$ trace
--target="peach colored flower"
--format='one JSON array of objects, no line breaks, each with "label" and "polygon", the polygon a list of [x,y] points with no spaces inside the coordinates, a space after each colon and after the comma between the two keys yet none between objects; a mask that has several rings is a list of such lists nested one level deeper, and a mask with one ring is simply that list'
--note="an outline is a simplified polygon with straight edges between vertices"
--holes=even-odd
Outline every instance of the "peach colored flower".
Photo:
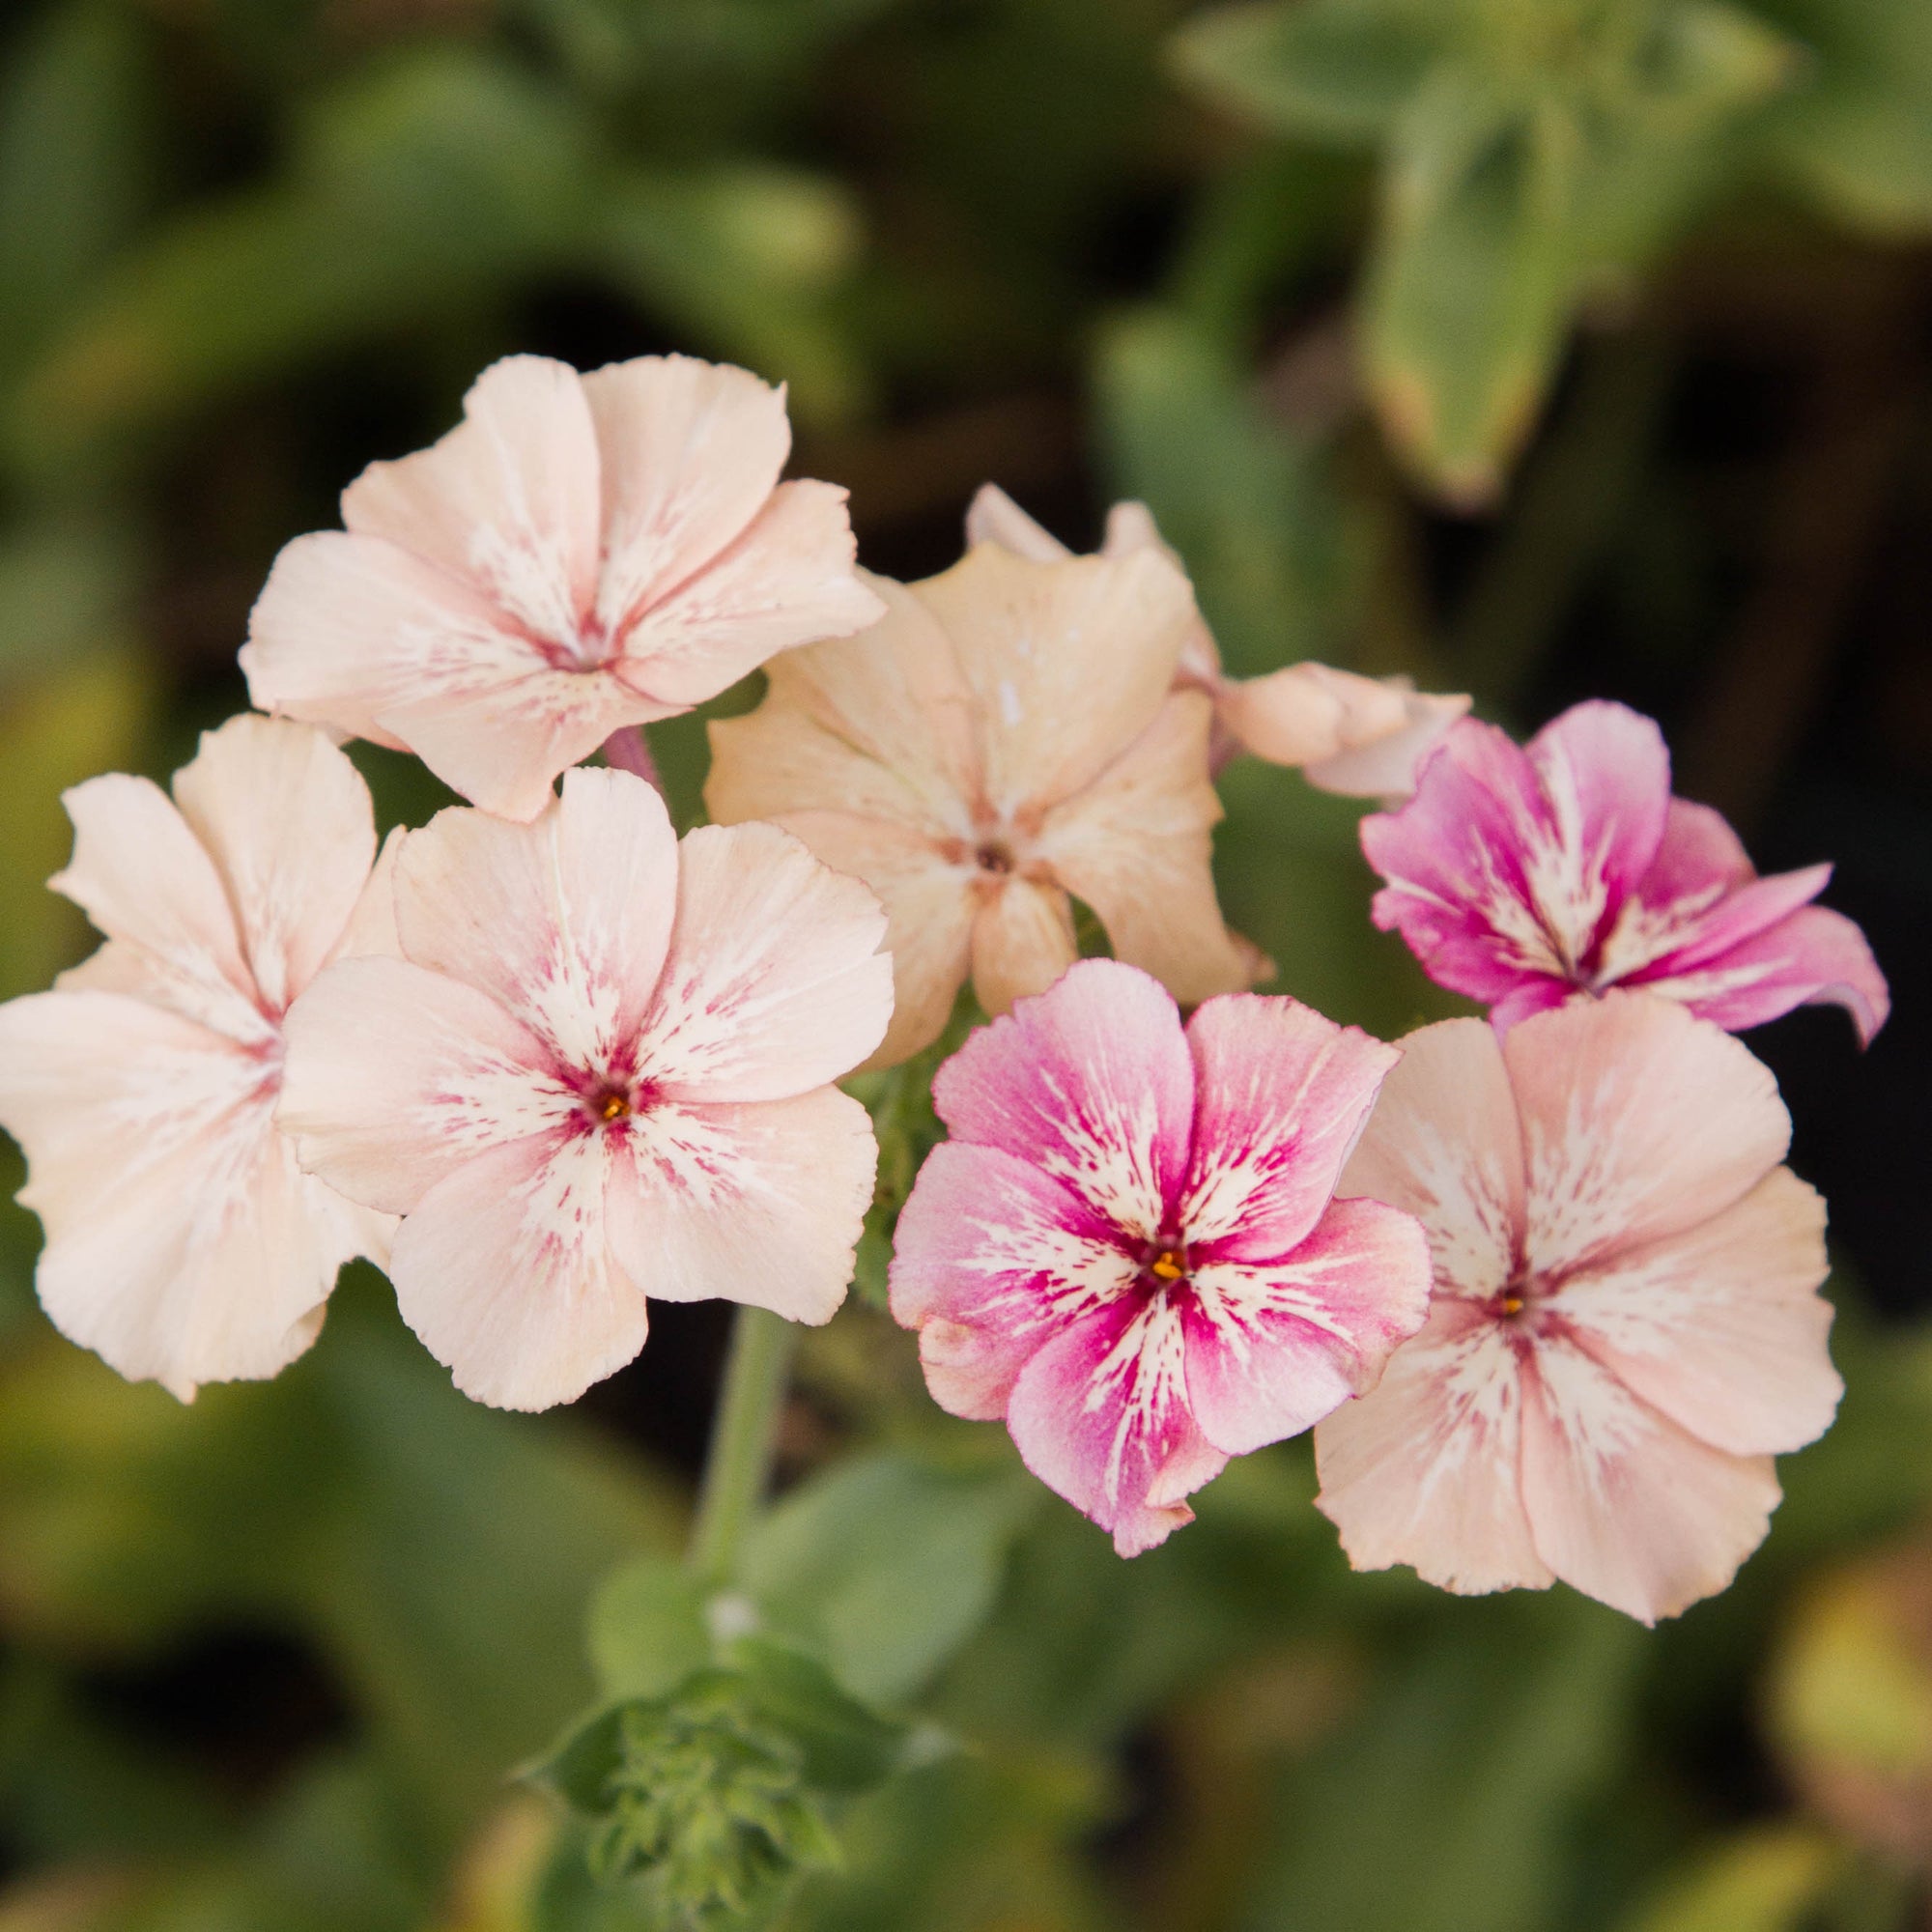
[{"label": "peach colored flower", "polygon": [[[1301,771],[1320,789],[1349,796],[1401,798],[1411,792],[1421,761],[1470,704],[1468,696],[1419,694],[1406,676],[1371,678],[1308,660],[1249,680],[1228,677],[1207,624],[1197,618],[1180,652],[1177,685],[1205,692],[1215,703],[1215,770],[1239,751]],[[992,541],[1023,556],[1048,562],[1071,553],[992,483],[975,497],[965,521],[969,543]],[[1180,565],[1144,503],[1123,500],[1110,509],[1101,555],[1122,555],[1152,548]]]},{"label": "peach colored flower", "polygon": [[638,358],[582,376],[560,362],[521,355],[491,365],[466,397],[464,422],[425,452],[368,468],[342,497],[345,530],[301,536],[284,549],[255,608],[242,662],[257,705],[415,753],[456,790],[490,811],[526,821],[545,809],[554,779],[623,726],[673,715],[722,691],[776,653],[811,639],[847,634],[876,619],[880,605],[853,575],[854,546],[841,489],[817,481],[778,482],[790,446],[783,395],[743,370],[676,356]]},{"label": "peach colored flower", "polygon": [[524,826],[458,807],[408,838],[396,865],[392,903],[402,957],[345,961],[321,975],[289,1016],[290,1060],[280,1118],[308,1165],[352,1198],[403,1216],[389,1267],[402,1315],[469,1396],[500,1406],[535,1409],[571,1399],[637,1355],[646,1337],[647,1300],[725,1297],[821,1323],[842,1300],[873,1179],[876,1150],[865,1109],[830,1085],[876,1046],[891,1011],[891,962],[877,952],[885,916],[864,885],[830,871],[776,827],[704,828],[677,841],[658,792],[627,772],[577,769],[546,814]]},{"label": "peach colored flower", "polygon": [[770,694],[751,716],[712,724],[713,765],[704,795],[716,820],[772,819],[793,831],[828,864],[867,880],[887,905],[897,986],[895,1017],[875,1064],[902,1061],[940,1034],[968,972],[986,1012],[1003,1013],[1017,996],[1043,991],[1077,956],[1070,894],[1096,913],[1120,957],[1148,969],[1188,1004],[1262,978],[1260,957],[1223,925],[1212,886],[1210,830],[1221,814],[1206,763],[1211,706],[1199,692],[1173,692],[1176,661],[1195,613],[1186,580],[1159,554],[1036,563],[985,543],[946,573],[908,587],[874,579],[889,607],[885,619],[860,636],[794,650],[769,667]]},{"label": "peach colored flower", "polygon": [[155,1379],[187,1402],[201,1382],[271,1377],[314,1342],[340,1264],[355,1255],[384,1256],[390,1225],[304,1174],[272,1120],[282,1075],[284,1010],[327,960],[387,942],[386,862],[372,874],[376,841],[369,791],[345,755],[309,726],[243,715],[204,737],[197,757],[175,776],[173,801],[149,780],[118,774],[92,779],[65,794],[77,836],[71,864],[49,883],[86,910],[107,942],[47,991],[0,1006],[0,1123],[23,1145],[31,1177],[19,1199],[41,1214],[47,1236],[37,1277],[41,1299],[59,1329],[131,1379]]},{"label": "peach colored flower", "polygon": [[1817,1291],[1826,1274],[1823,1202],[1783,1165],[1790,1124],[1769,1071],[1721,1029],[1653,994],[1625,992],[1524,1019],[1501,1041],[1483,1020],[1451,1020],[1412,1034],[1340,1184],[1413,1212],[1429,1231],[1435,1291],[1428,1325],[1395,1352],[1378,1388],[1318,1428],[1319,1505],[1336,1523],[1356,1569],[1410,1563],[1425,1579],[1463,1594],[1564,1581],[1649,1624],[1722,1588],[1764,1536],[1780,1493],[1771,1459],[1811,1441],[1830,1425],[1842,1388],[1825,1347],[1832,1312]]},{"label": "peach colored flower", "polygon": [[1051,989],[973,1037],[937,1073],[932,1095],[952,1137],[928,1155],[899,1220],[891,1276],[894,1316],[920,1332],[922,1363],[934,1400],[956,1415],[1006,1421],[1029,1468],[1111,1533],[1122,1556],[1152,1547],[1193,1516],[1184,1499],[1237,1455],[1300,1432],[1374,1384],[1391,1350],[1422,1324],[1429,1300],[1429,1250],[1414,1219],[1377,1201],[1334,1199],[1338,1176],[1396,1052],[1287,998],[1227,996],[1206,1002],[1183,1029],[1173,1000],[1145,973],[1097,958],[1076,964]]}]

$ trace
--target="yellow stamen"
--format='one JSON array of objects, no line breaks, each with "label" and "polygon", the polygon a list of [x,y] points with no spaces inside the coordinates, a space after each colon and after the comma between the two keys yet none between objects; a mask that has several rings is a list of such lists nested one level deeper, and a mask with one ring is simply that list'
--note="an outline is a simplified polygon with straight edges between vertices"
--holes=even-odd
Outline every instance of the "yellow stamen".
[{"label": "yellow stamen", "polygon": [[1163,1281],[1172,1282],[1182,1278],[1186,1271],[1185,1264],[1179,1251],[1170,1249],[1162,1251],[1151,1264],[1151,1272]]},{"label": "yellow stamen", "polygon": [[612,1093],[605,1098],[599,1110],[601,1120],[608,1123],[628,1116],[631,1111],[630,1103],[623,1094]]},{"label": "yellow stamen", "polygon": [[1502,1301],[1502,1311],[1505,1316],[1514,1316],[1520,1312],[1524,1305],[1523,1299],[1519,1296],[1506,1294]]}]

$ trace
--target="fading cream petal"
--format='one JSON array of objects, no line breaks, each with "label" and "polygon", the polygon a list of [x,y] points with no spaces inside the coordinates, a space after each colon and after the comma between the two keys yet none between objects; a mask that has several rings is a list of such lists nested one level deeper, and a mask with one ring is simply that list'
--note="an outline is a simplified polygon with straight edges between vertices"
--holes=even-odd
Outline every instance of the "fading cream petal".
[{"label": "fading cream petal", "polygon": [[1562,1580],[1649,1625],[1728,1585],[1742,1562],[1762,1542],[1780,1493],[1770,1458],[1729,1456],[1677,1428],[1573,1344],[1546,1334],[1535,1349],[1534,1373],[1524,1376],[1522,1463],[1523,1497],[1539,1554]]},{"label": "fading cream petal", "polygon": [[1016,555],[1037,563],[1063,560],[1074,554],[1069,548],[1049,532],[994,483],[982,484],[969,504],[965,520],[965,534],[968,548],[983,543],[995,543]]},{"label": "fading cream petal", "polygon": [[640,610],[679,585],[724,551],[757,516],[777,485],[791,446],[784,393],[742,368],[677,355],[639,357],[601,368],[581,378],[600,451],[604,556],[596,612],[606,632],[614,635]]},{"label": "fading cream petal", "polygon": [[570,1401],[636,1357],[649,1327],[645,1295],[611,1258],[606,1238],[606,1188],[612,1157],[608,1135],[586,1129],[577,1134],[544,1134],[496,1147],[456,1169],[426,1195],[398,1230],[389,1265],[400,1313],[428,1350],[450,1370],[457,1387],[474,1400],[503,1408],[534,1410]]},{"label": "fading cream petal", "polygon": [[1828,1273],[1824,1201],[1787,1168],[1778,1167],[1728,1209],[1691,1229],[1568,1277],[1547,1305],[1574,1331],[1578,1344],[1631,1390],[1701,1440],[1736,1456],[1795,1451],[1825,1433],[1843,1390],[1826,1347],[1833,1310],[1817,1291]]},{"label": "fading cream petal", "polygon": [[1548,1277],[1602,1263],[1630,1248],[1689,1231],[1733,1205],[1783,1159],[1791,1126],[1771,1073],[1738,1040],[1671,1001],[1640,993],[1614,993],[1531,1016],[1513,1028],[1502,1048],[1522,1124],[1527,1181],[1524,1257],[1531,1271]]},{"label": "fading cream petal", "polygon": [[1315,1428],[1317,1464],[1321,1486],[1316,1505],[1336,1523],[1351,1565],[1361,1571],[1408,1564],[1427,1581],[1461,1595],[1517,1587],[1547,1588],[1552,1575],[1534,1544],[1520,1490],[1523,1395],[1517,1350],[1502,1325],[1459,1300],[1438,1298],[1422,1332],[1397,1350],[1375,1389],[1343,1405]]},{"label": "fading cream petal", "polygon": [[1437,1293],[1484,1299],[1501,1292],[1515,1275],[1526,1197],[1521,1134],[1505,1063],[1492,1028],[1479,1019],[1456,1019],[1422,1028],[1399,1041],[1402,1057],[1383,1081],[1376,1106],[1338,1184],[1341,1195],[1377,1198],[1418,1217],[1430,1238]]},{"label": "fading cream petal", "polygon": [[1047,812],[1032,852],[1065,887],[1094,909],[1119,957],[1151,972],[1186,1005],[1247,986],[1262,962],[1222,922],[1211,870],[1211,828],[1223,814],[1208,772],[1208,736],[1212,714],[1208,698],[1192,691],[1170,696],[1146,731],[1088,786]]},{"label": "fading cream petal", "polygon": [[665,1104],[641,1111],[614,1140],[619,1149],[608,1196],[611,1247],[638,1286],[654,1298],[682,1301],[724,1298],[771,1310],[790,1320],[815,1325],[830,1320],[850,1285],[857,1243],[873,1192],[877,1149],[867,1109],[847,1095],[828,1086],[780,1101],[729,1105]]},{"label": "fading cream petal", "polygon": [[366,784],[347,756],[314,726],[242,714],[203,737],[197,756],[174,777],[174,798],[185,821],[212,859],[227,892],[254,984],[269,1008],[282,1010],[336,950],[368,882],[376,852],[373,809]]},{"label": "fading cream petal", "polygon": [[980,1007],[992,1018],[1008,1012],[1017,999],[1045,992],[1079,956],[1070,903],[1060,887],[1009,876],[986,896],[971,927],[972,975]]},{"label": "fading cream petal", "polygon": [[386,539],[473,585],[542,637],[569,639],[594,603],[599,554],[600,476],[597,438],[582,382],[574,368],[549,358],[525,355],[505,357],[483,371],[464,400],[465,420],[424,452],[370,466],[344,494],[341,512],[348,531]]},{"label": "fading cream petal", "polygon": [[661,794],[645,781],[622,771],[581,769],[567,775],[561,799],[532,825],[507,824],[473,810],[449,809],[407,839],[396,868],[396,918],[408,958],[484,991],[582,1072],[633,1073],[636,1040],[650,1008],[668,949],[677,904],[677,847]]},{"label": "fading cream petal", "polygon": [[1030,563],[996,545],[981,545],[947,572],[912,587],[951,639],[977,702],[985,748],[985,799],[1001,819],[1023,823],[1087,785],[1153,722],[1173,681],[1182,641],[1196,615],[1187,579],[1163,556],[1145,550],[1121,558],[1077,558],[1052,564]]},{"label": "fading cream petal", "polygon": [[796,837],[771,824],[697,828],[679,847],[675,926],[640,1042],[639,1074],[668,1097],[697,1101],[773,1101],[799,1094],[851,1071],[880,1045],[892,1012],[894,965],[881,948],[888,918],[877,896],[863,882],[821,863]]},{"label": "fading cream petal", "polygon": [[303,1164],[353,1200],[388,1212],[411,1211],[430,1189],[485,1151],[581,1120],[581,1095],[559,1077],[541,1042],[485,992],[404,960],[377,956],[343,960],[326,969],[291,1009],[286,1024],[287,1054],[278,1120],[298,1143]]}]

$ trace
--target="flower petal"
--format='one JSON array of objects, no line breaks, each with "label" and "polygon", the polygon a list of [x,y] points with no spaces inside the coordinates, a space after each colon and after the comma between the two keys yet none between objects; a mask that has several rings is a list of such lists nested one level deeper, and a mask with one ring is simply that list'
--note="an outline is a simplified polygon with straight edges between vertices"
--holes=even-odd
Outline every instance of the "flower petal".
[{"label": "flower petal", "polygon": [[[1340,748],[1334,754],[1311,760],[1301,768],[1305,781],[1320,790],[1351,797],[1406,798],[1413,792],[1422,766],[1456,722],[1468,712],[1472,700],[1467,695],[1419,693],[1409,689],[1406,677],[1360,680],[1399,696],[1403,714],[1399,724],[1383,724],[1378,703],[1365,706],[1362,714],[1346,703]],[[1330,678],[1353,678],[1351,674],[1316,666]]]},{"label": "flower petal", "polygon": [[156,997],[183,1015],[253,1046],[271,1041],[273,1025],[259,1008],[223,883],[213,862],[166,794],[146,779],[110,773],[85,781],[62,795],[76,831],[72,860],[48,885],[77,903],[107,937],[137,949],[155,977]]},{"label": "flower petal", "polygon": [[1780,1494],[1770,1458],[1729,1456],[1679,1429],[1581,1350],[1560,1338],[1544,1336],[1534,1351],[1534,1372],[1523,1377],[1522,1495],[1540,1555],[1556,1575],[1575,1587],[1650,1625],[1724,1587],[1764,1536]]},{"label": "flower petal", "polygon": [[929,1391],[943,1408],[974,1419],[1000,1419],[1021,1367],[1057,1328],[1128,1293],[1140,1273],[1138,1257],[1126,1253],[1116,1230],[1083,1197],[1007,1151],[954,1139],[934,1149],[922,1166],[896,1225],[891,1269],[891,1305],[895,1321],[921,1333],[921,1354]]},{"label": "flower petal", "polygon": [[341,1262],[379,1245],[368,1220],[299,1171],[272,1122],[273,1067],[261,1057],[167,1009],[113,994],[85,991],[38,995],[0,1007],[0,1122],[23,1144],[31,1177],[19,1199],[41,1215],[48,1235],[37,1276],[42,1298],[56,1326],[131,1379],[156,1378],[184,1401],[203,1382],[272,1376],[312,1343]]},{"label": "flower petal", "polygon": [[675,926],[641,1040],[639,1071],[668,1097],[711,1101],[778,1101],[850,1072],[880,1044],[892,1011],[894,971],[891,957],[879,950],[887,928],[886,913],[867,886],[820,863],[799,839],[774,825],[696,829],[679,846]]},{"label": "flower petal", "polygon": [[971,932],[972,975],[980,1007],[991,1017],[1007,1013],[1017,999],[1045,992],[1079,956],[1070,902],[1059,886],[1020,877],[1009,877],[986,898],[974,920]]},{"label": "flower petal", "polygon": [[451,1371],[457,1387],[476,1401],[506,1408],[540,1409],[570,1401],[636,1357],[648,1332],[645,1295],[612,1260],[607,1243],[605,1197],[611,1157],[607,1134],[583,1132],[541,1134],[490,1149],[455,1170],[425,1195],[396,1234],[390,1266],[399,1311],[425,1347]]},{"label": "flower petal", "polygon": [[1889,985],[1857,923],[1825,907],[1804,906],[1773,925],[1699,963],[1668,956],[1630,981],[1687,1004],[1693,1012],[1732,1032],[1765,1023],[1805,1004],[1836,1003],[1850,1011],[1861,1044],[1868,1045],[1889,1015]]},{"label": "flower petal", "polygon": [[581,1095],[558,1078],[538,1039],[485,993],[453,979],[399,959],[368,957],[338,961],[323,971],[291,1010],[286,1021],[287,1055],[278,1119],[284,1131],[298,1139],[303,1163],[351,1199],[392,1213],[412,1211],[429,1190],[483,1151],[581,1119]]},{"label": "flower petal", "polygon": [[526,354],[503,358],[483,371],[464,400],[465,420],[428,449],[394,462],[372,464],[343,495],[342,517],[351,533],[384,538],[477,587],[494,603],[546,639],[570,639],[595,601],[600,535],[600,477],[597,440],[581,378],[567,364]]},{"label": "flower petal", "polygon": [[1194,1103],[1194,1068],[1174,1003],[1151,978],[1119,962],[1088,959],[1070,968],[1047,994],[1018,1003],[1012,1013],[975,1033],[933,1077],[934,1106],[954,1139],[999,1148],[1063,1182],[1124,1236],[1150,1240],[1161,1232],[1185,1169]]},{"label": "flower petal", "polygon": [[1182,692],[1168,698],[1151,726],[1093,782],[1047,812],[1032,850],[1066,889],[1091,905],[1106,929],[1116,956],[1153,974],[1179,1001],[1189,1004],[1246,986],[1252,978],[1252,958],[1222,922],[1211,870],[1211,828],[1223,815],[1208,769],[1208,735],[1213,709],[1200,693]]},{"label": "flower petal", "polygon": [[585,374],[581,381],[594,424],[601,461],[604,554],[596,611],[608,635],[619,635],[637,613],[710,563],[743,532],[765,504],[780,477],[792,442],[783,393],[739,367],[670,355],[638,357]]},{"label": "flower petal", "polygon": [[1656,859],[1663,839],[1670,797],[1670,757],[1656,722],[1620,704],[1595,700],[1574,705],[1533,737],[1524,750],[1540,781],[1563,860],[1548,872],[1531,871],[1535,898],[1560,933],[1596,937],[1605,921],[1634,892]]},{"label": "flower petal", "polygon": [[1173,682],[1180,645],[1196,615],[1188,581],[1166,557],[1148,550],[1118,558],[1088,557],[1048,564],[1028,562],[996,545],[981,545],[947,572],[913,588],[951,638],[977,701],[986,747],[985,794],[995,816],[1009,823],[1044,810],[1087,785],[1152,723]]},{"label": "flower petal", "polygon": [[1492,1028],[1477,1019],[1456,1019],[1423,1028],[1401,1040],[1401,1060],[1385,1078],[1367,1127],[1340,1177],[1339,1193],[1378,1199],[1418,1217],[1430,1239],[1436,1293],[1485,1299],[1503,1290],[1517,1270],[1525,1199],[1521,1132],[1503,1057]]},{"label": "flower petal", "polygon": [[1008,1410],[1009,1429],[1029,1470],[1112,1534],[1118,1553],[1128,1557],[1154,1546],[1194,1515],[1181,1499],[1220,1471],[1228,1459],[1201,1436],[1188,1408],[1185,1381],[1185,1341],[1180,1318],[1167,1296],[1142,1301],[1124,1299],[1104,1305],[1063,1329],[1029,1360],[1014,1384]]},{"label": "flower petal", "polygon": [[1191,1406],[1200,1431],[1218,1449],[1234,1456],[1302,1432],[1377,1382],[1392,1350],[1421,1326],[1428,1312],[1431,1271],[1427,1241],[1416,1220],[1378,1201],[1333,1202],[1306,1241],[1275,1261],[1199,1265],[1192,1273],[1194,1294],[1183,1302],[1187,1346],[1186,1377]]},{"label": "flower petal", "polygon": [[1578,1345],[1634,1393],[1699,1439],[1736,1456],[1780,1453],[1803,1447],[1829,1428],[1843,1389],[1826,1348],[1833,1310],[1817,1291],[1828,1273],[1823,1200],[1786,1168],[1778,1167],[1727,1210],[1690,1230],[1569,1277],[1548,1305],[1575,1333]]},{"label": "flower petal", "polygon": [[979,899],[969,868],[941,858],[928,838],[897,824],[840,812],[806,811],[786,814],[781,823],[830,867],[864,881],[883,904],[888,920],[884,946],[892,961],[895,993],[892,1019],[882,1041],[865,1065],[869,1067],[895,1065],[929,1045],[945,1029],[970,967],[972,933]]},{"label": "flower petal", "polygon": [[993,482],[981,485],[970,503],[965,517],[965,534],[968,548],[983,543],[995,543],[1016,555],[1036,562],[1054,562],[1074,554]]},{"label": "flower petal", "polygon": [[668,953],[677,903],[677,847],[662,797],[653,786],[623,771],[582,769],[567,774],[561,798],[532,825],[508,824],[469,809],[447,810],[407,839],[397,865],[395,918],[408,958],[484,991],[581,1072],[634,1072],[636,1045]]},{"label": "flower petal", "polygon": [[1529,1018],[1511,1031],[1502,1048],[1522,1123],[1527,1183],[1524,1258],[1530,1271],[1550,1279],[1696,1227],[1736,1203],[1784,1157],[1791,1127],[1772,1075],[1738,1040],[1674,1003],[1642,993],[1614,993]]},{"label": "flower petal", "polygon": [[1187,1042],[1194,1063],[1196,1094],[1192,1153],[1179,1209],[1179,1228],[1198,1260],[1266,1263],[1282,1261],[1311,1234],[1333,1196],[1345,1161],[1361,1133],[1383,1079],[1400,1055],[1357,1029],[1340,1027],[1312,1009],[1287,998],[1231,994],[1206,1003],[1187,1025]]},{"label": "flower petal", "polygon": [[941,837],[965,837],[972,829],[969,803],[982,787],[976,701],[951,639],[914,590],[885,579],[866,579],[885,606],[885,615],[858,636],[829,639],[780,655],[769,668],[770,696],[751,718],[715,722],[710,728],[715,762],[706,785],[706,805],[721,823],[817,809],[900,821]]},{"label": "flower petal", "polygon": [[368,882],[377,846],[368,786],[346,755],[315,727],[242,714],[203,737],[198,756],[175,776],[174,797],[184,819],[209,854],[222,879],[245,949],[250,975],[264,1002],[279,1012],[304,987],[338,946]]},{"label": "flower petal", "polygon": [[877,1150],[866,1109],[834,1088],[823,1087],[789,1098],[739,1105],[663,1104],[640,1112],[615,1139],[621,1149],[607,1198],[611,1248],[633,1280],[651,1297],[680,1301],[724,1298],[771,1310],[790,1320],[816,1325],[829,1320],[842,1300],[853,1274],[854,1252],[873,1192]]},{"label": "flower petal", "polygon": [[[1343,695],[1319,674],[1325,667],[1297,663],[1255,678],[1226,680],[1216,695],[1216,708],[1223,723],[1239,742],[1241,749],[1269,762],[1292,767],[1338,754],[1343,750]],[[1393,732],[1404,720],[1400,699],[1387,693],[1385,728]]]},{"label": "flower petal", "polygon": [[882,601],[854,571],[856,549],[842,488],[819,481],[798,480],[779,485],[756,517],[733,543],[675,589],[643,610],[627,631],[615,668],[628,686],[666,706],[687,707],[714,696],[781,652],[820,639],[852,635],[880,619]]},{"label": "flower petal", "polygon": [[1352,1568],[1368,1571],[1408,1563],[1425,1580],[1460,1595],[1515,1587],[1546,1588],[1552,1577],[1533,1543],[1520,1490],[1522,1392],[1517,1349],[1505,1327],[1462,1300],[1438,1298],[1422,1332],[1396,1351],[1374,1391],[1343,1405],[1317,1427],[1318,1507],[1336,1523]]}]

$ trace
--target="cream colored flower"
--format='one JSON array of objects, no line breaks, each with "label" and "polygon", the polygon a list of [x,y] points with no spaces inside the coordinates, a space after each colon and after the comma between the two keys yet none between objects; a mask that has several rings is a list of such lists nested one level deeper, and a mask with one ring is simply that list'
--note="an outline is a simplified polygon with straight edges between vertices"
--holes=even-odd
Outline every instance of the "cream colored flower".
[{"label": "cream colored flower", "polygon": [[1222,816],[1207,763],[1212,704],[1201,691],[1174,689],[1180,655],[1199,621],[1185,576],[1160,552],[1040,562],[985,542],[945,574],[909,586],[872,579],[889,614],[866,633],[791,651],[769,665],[770,695],[751,716],[713,724],[707,806],[721,823],[770,818],[796,834],[827,864],[864,878],[887,905],[897,991],[893,1024],[872,1065],[893,1065],[936,1038],[968,974],[986,1011],[1001,1014],[1020,996],[1045,990],[1077,956],[1070,895],[1097,914],[1119,957],[1151,972],[1185,1004],[1242,987],[1270,969],[1221,922],[1210,871],[1210,828]]}]

